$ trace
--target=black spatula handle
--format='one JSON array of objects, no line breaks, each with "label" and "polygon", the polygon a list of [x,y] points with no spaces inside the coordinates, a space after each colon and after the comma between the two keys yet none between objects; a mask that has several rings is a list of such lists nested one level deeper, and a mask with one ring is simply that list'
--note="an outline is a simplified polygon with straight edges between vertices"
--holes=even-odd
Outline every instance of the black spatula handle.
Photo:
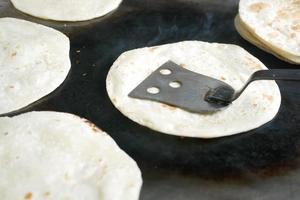
[{"label": "black spatula handle", "polygon": [[257,80],[277,80],[296,81],[300,81],[300,70],[288,69],[273,69],[269,70],[261,70],[254,73],[253,74],[249,80],[251,82]]},{"label": "black spatula handle", "polygon": [[211,103],[215,103],[225,105],[227,105],[239,98],[240,96],[249,85],[251,83],[254,81],[263,80],[275,80],[296,81],[300,81],[300,70],[296,69],[273,69],[269,70],[262,70],[254,72],[250,77],[244,86],[239,90],[232,93],[232,88],[222,87],[217,88],[209,92],[206,97],[206,100]]},{"label": "black spatula handle", "polygon": [[269,70],[262,70],[254,72],[242,89],[236,92],[231,100],[232,101],[236,100],[243,92],[248,86],[248,85],[254,81],[261,80],[276,80],[295,81],[300,81],[300,70],[294,69],[273,69]]}]

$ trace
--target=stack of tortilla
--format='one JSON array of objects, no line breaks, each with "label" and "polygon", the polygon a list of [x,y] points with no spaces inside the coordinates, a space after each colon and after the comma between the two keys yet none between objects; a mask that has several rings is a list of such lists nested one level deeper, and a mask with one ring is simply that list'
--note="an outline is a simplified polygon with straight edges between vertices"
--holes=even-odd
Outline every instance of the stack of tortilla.
[{"label": "stack of tortilla", "polygon": [[240,47],[235,45],[225,44],[209,43],[197,41],[188,41],[149,48],[138,49],[123,53],[115,62],[111,68],[107,78],[107,89],[109,96],[115,107],[132,120],[144,126],[148,127],[157,131],[173,135],[204,138],[211,138],[231,135],[247,131],[258,127],[272,120],[279,110],[281,99],[280,91],[277,85],[274,81],[258,81],[251,84],[243,93],[240,98],[235,101],[224,110],[211,114],[203,114],[193,113],[161,103],[152,101],[132,98],[127,95],[149,76],[154,71],[166,62],[170,60],[187,69],[225,82],[237,90],[244,86],[251,74],[258,70],[267,69],[259,60]]},{"label": "stack of tortilla", "polygon": [[264,50],[274,55],[283,60],[291,63],[300,64],[300,1],[298,0],[241,0],[239,6],[239,15],[236,17],[235,24],[238,31],[245,39]]},{"label": "stack of tortilla", "polygon": [[27,14],[40,18],[53,20],[60,21],[80,21],[89,20],[95,18],[100,17],[116,9],[123,0],[61,0],[11,0],[14,6],[19,10]]}]

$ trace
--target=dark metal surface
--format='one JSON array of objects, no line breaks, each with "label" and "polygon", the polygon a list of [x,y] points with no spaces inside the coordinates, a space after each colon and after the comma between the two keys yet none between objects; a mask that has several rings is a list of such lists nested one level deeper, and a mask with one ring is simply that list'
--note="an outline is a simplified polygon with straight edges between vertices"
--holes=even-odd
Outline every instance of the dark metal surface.
[{"label": "dark metal surface", "polygon": [[[211,103],[206,101],[206,97],[210,90],[214,90],[221,87],[226,88],[231,88],[231,97],[235,90],[229,85],[224,82],[218,80],[204,75],[193,72],[182,67],[171,61],[169,61],[161,66],[150,75],[131,92],[130,92],[129,96],[133,98],[143,99],[148,100],[160,102],[186,110],[190,112],[197,113],[210,113],[215,112],[225,107],[225,105],[217,103]],[[150,88],[157,88],[158,92],[157,94],[152,94],[147,90]],[[171,83],[178,83],[178,89],[170,86]],[[162,74],[161,71],[164,70],[168,70],[171,74]],[[224,94],[224,91],[221,93]],[[214,97],[215,95],[210,96]]]},{"label": "dark metal surface", "polygon": [[[209,200],[233,200],[237,199],[250,200],[254,199],[267,200],[281,199],[298,200],[300,196],[300,114],[300,107],[299,103],[300,92],[298,83],[290,82],[278,82],[282,93],[282,105],[278,115],[273,121],[253,131],[231,137],[208,140],[174,137],[155,132],[130,121],[114,108],[107,95],[105,87],[105,81],[108,70],[116,58],[124,51],[140,47],[156,45],[185,40],[200,40],[212,42],[221,42],[239,44],[267,65],[276,68],[283,66],[290,68],[297,68],[297,66],[287,64],[249,44],[240,37],[234,28],[233,19],[236,14],[238,1],[232,0],[131,0],[125,0],[118,10],[105,17],[87,22],[75,23],[60,23],[41,20],[25,15],[15,10],[7,0],[0,0],[0,15],[17,17],[44,24],[65,32],[71,38],[71,50],[72,68],[69,76],[65,82],[57,91],[40,101],[17,113],[35,110],[52,110],[72,113],[87,118],[109,133],[124,150],[135,159],[141,168],[144,180],[144,184],[141,195],[141,200],[196,200],[200,199]],[[80,53],[75,52],[80,49]]]}]

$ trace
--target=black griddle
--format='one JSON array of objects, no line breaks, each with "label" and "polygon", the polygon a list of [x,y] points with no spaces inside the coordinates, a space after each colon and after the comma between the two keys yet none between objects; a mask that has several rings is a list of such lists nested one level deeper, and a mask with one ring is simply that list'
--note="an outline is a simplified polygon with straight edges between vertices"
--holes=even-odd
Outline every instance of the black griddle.
[{"label": "black griddle", "polygon": [[124,51],[141,47],[158,45],[186,40],[200,40],[205,41],[237,44],[243,47],[271,68],[298,68],[298,66],[286,63],[269,54],[264,52],[242,39],[236,31],[234,27],[233,21],[238,9],[238,0],[125,0],[117,10],[104,17],[89,21],[72,23],[50,21],[34,18],[15,10],[8,0],[0,0],[0,17],[15,17],[46,25],[64,32],[71,39],[71,52],[72,68],[68,77],[61,87],[48,96],[24,109],[7,115],[11,116],[30,111],[40,111],[48,110],[72,113],[88,119],[110,134],[124,151],[136,160],[142,171],[144,182],[140,200],[233,200],[237,199],[250,200],[254,199],[269,200],[280,199],[300,200],[300,96],[299,83],[278,81],[282,95],[282,103],[280,111],[274,120],[255,130],[234,136],[209,140],[175,137],[153,131],[131,121],[124,116],[113,106],[108,97],[105,86],[105,80],[109,69],[117,57]]}]

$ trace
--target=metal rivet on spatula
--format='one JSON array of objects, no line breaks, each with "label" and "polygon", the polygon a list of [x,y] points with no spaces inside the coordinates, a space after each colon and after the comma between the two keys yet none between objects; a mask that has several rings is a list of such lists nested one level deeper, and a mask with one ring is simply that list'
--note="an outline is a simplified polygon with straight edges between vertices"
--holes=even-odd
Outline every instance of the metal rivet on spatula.
[{"label": "metal rivet on spatula", "polygon": [[171,70],[167,69],[161,69],[160,72],[162,75],[169,75],[173,72]]},{"label": "metal rivet on spatula", "polygon": [[170,87],[175,88],[180,88],[181,87],[181,83],[177,81],[172,81],[174,82],[170,82],[169,85]]},{"label": "metal rivet on spatula", "polygon": [[160,89],[156,87],[151,87],[147,89],[147,92],[151,94],[158,94],[160,91]]}]

